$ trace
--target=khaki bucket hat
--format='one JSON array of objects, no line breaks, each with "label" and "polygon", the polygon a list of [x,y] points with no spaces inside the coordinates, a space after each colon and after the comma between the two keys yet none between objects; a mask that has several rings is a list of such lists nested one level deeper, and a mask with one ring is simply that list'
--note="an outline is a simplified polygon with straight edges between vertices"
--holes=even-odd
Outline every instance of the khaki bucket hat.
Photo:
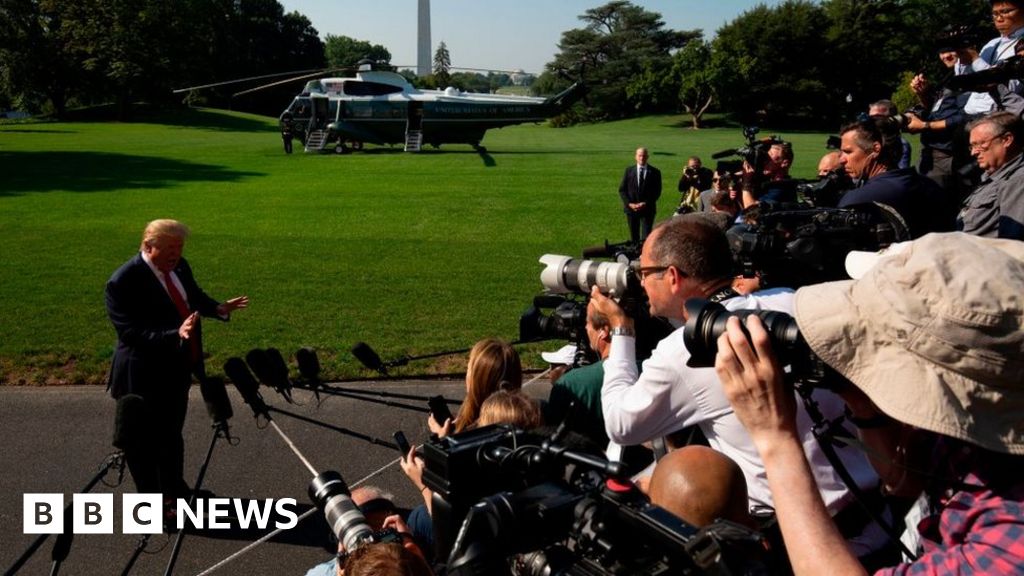
[{"label": "khaki bucket hat", "polygon": [[1024,455],[1024,241],[981,238],[960,233],[930,234],[912,242],[897,253],[882,257],[857,280],[834,282],[800,288],[795,296],[795,318],[804,338],[818,356],[866,393],[879,409],[896,420],[940,434],[958,438],[998,452]]}]

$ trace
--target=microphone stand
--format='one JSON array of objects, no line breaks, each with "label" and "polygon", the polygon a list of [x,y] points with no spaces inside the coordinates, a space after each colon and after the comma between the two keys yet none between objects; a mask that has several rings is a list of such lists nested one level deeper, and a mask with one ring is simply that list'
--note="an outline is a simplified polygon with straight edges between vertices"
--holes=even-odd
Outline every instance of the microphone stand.
[{"label": "microphone stand", "polygon": [[[230,443],[231,439],[227,420],[220,420],[213,424],[214,432],[204,461],[201,467],[195,482],[194,487],[189,499],[189,504],[190,508],[194,505],[197,495],[201,488],[215,447],[218,439],[223,438]],[[182,528],[177,533],[170,557],[163,576],[170,576],[172,572],[181,548],[188,527],[188,523],[183,523]]]},{"label": "microphone stand", "polygon": [[[61,564],[68,556],[74,535],[68,530],[70,517],[72,513],[72,505],[67,505],[64,510],[65,526],[64,532],[57,536],[52,553],[53,562],[50,574],[55,576],[58,572]],[[122,475],[125,463],[123,451],[118,451],[108,456],[101,466],[100,470],[87,483],[80,493],[88,493],[112,468],[117,467]],[[12,576],[17,573],[42,545],[50,534],[41,534],[9,568],[5,571],[4,576]]]},{"label": "microphone stand", "polygon": [[[425,406],[418,406],[386,400],[386,398],[399,398],[427,402],[430,398],[403,394],[384,392],[364,391],[338,387],[322,384],[316,387],[298,383],[293,385],[296,388],[313,391],[321,391],[327,394],[381,404],[391,407],[426,413],[430,410]],[[461,404],[461,401],[453,400],[445,400],[450,404]],[[375,396],[382,399],[374,398]]]},{"label": "microphone stand", "polygon": [[[337,426],[285,410],[276,408],[271,406],[266,406],[267,410],[283,415],[311,424],[328,429],[363,440],[372,444],[383,446],[394,450],[398,450],[398,446],[394,443],[348,429],[343,427]],[[269,422],[273,425],[273,419]]]}]

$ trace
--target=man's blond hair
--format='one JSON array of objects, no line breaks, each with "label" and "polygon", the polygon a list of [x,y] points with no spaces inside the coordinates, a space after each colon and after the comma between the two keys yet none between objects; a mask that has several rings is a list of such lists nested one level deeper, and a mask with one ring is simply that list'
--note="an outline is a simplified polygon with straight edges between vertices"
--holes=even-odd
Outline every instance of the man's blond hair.
[{"label": "man's blond hair", "polygon": [[190,231],[186,225],[176,220],[170,219],[157,219],[148,223],[144,231],[140,248],[144,250],[146,246],[152,246],[159,237],[172,237],[184,240],[188,238]]}]

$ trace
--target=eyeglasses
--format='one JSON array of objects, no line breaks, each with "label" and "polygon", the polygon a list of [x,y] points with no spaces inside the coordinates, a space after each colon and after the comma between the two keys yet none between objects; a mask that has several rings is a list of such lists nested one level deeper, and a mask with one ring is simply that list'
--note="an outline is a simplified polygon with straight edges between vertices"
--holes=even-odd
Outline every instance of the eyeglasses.
[{"label": "eyeglasses", "polygon": [[972,152],[985,152],[990,148],[993,141],[1003,138],[1006,134],[999,134],[981,142],[969,143],[969,150]]},{"label": "eyeglasses", "polygon": [[651,266],[647,267],[639,267],[636,271],[639,278],[642,283],[647,277],[653,274],[659,274],[664,272],[668,270],[671,266]]},{"label": "eyeglasses", "polygon": [[991,12],[993,18],[998,19],[1007,18],[1018,11],[1018,8],[1008,8],[1004,9],[996,9]]}]

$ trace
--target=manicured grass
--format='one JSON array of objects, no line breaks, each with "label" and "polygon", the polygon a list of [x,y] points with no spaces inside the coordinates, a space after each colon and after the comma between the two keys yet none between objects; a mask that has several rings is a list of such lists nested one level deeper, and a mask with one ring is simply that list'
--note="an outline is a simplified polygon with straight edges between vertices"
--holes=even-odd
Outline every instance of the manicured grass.
[{"label": "manicured grass", "polygon": [[[538,257],[548,252],[578,256],[584,246],[625,240],[628,234],[617,194],[619,180],[637,145],[651,147],[653,164],[663,170],[666,187],[658,213],[668,218],[679,199],[674,183],[688,155],[698,154],[711,164],[710,153],[743,144],[738,127],[689,131],[687,118],[662,116],[564,129],[536,125],[490,131],[484,141],[490,152],[482,156],[463,145],[415,154],[375,147],[350,156],[283,154],[273,120],[230,112],[193,110],[135,123],[0,123],[0,306],[3,330],[0,339],[0,383],[103,383],[115,339],[103,305],[104,282],[137,249],[142,228],[152,218],[170,217],[184,221],[194,230],[185,250],[201,285],[217,299],[248,293],[253,304],[227,324],[207,320],[205,330],[210,372],[218,373],[225,359],[253,348],[274,346],[289,354],[301,346],[315,346],[330,377],[367,375],[348,351],[360,339],[369,342],[385,359],[466,347],[485,335],[516,339],[519,315],[540,290]],[[781,134],[795,143],[797,176],[810,177],[824,146],[825,134]],[[412,363],[405,372],[460,369],[460,362]],[[526,365],[541,366],[536,350],[523,353]]]}]

